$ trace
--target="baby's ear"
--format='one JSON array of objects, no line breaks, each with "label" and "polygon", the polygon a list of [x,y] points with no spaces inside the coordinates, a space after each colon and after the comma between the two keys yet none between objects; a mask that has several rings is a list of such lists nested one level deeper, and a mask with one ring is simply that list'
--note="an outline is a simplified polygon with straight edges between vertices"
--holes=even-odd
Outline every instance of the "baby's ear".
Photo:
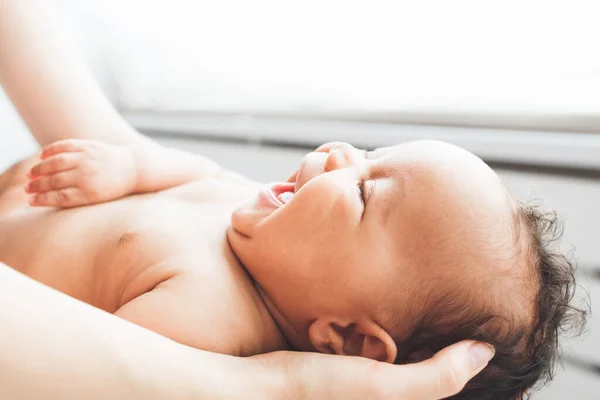
[{"label": "baby's ear", "polygon": [[392,363],[395,361],[397,350],[395,342],[387,332],[375,322],[368,320],[363,320],[356,322],[338,320],[340,319],[319,318],[310,325],[309,332],[309,337],[312,344],[316,350],[322,353],[356,356],[360,356],[380,361]]}]

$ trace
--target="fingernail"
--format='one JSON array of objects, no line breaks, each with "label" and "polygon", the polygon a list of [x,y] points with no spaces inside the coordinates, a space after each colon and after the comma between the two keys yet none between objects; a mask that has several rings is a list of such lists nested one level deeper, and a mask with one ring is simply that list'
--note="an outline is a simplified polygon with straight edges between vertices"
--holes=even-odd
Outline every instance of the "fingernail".
[{"label": "fingernail", "polygon": [[471,359],[471,367],[474,372],[478,372],[484,368],[495,355],[495,349],[493,346],[486,343],[479,342],[475,342],[469,347],[469,351]]},{"label": "fingernail", "polygon": [[28,193],[30,192],[30,183],[27,183],[24,188],[25,192]]}]

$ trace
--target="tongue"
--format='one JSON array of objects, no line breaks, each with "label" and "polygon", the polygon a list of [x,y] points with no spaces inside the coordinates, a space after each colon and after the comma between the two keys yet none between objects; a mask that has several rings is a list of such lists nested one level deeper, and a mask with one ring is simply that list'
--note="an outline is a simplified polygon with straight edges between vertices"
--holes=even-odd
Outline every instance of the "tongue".
[{"label": "tongue", "polygon": [[286,204],[288,202],[293,198],[294,194],[291,192],[284,192],[277,196],[278,198],[282,203],[282,204]]}]

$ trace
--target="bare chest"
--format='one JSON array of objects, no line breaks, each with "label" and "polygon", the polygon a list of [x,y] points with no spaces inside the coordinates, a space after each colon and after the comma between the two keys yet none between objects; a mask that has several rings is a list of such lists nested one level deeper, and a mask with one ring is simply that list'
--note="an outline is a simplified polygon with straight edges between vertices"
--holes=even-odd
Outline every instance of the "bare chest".
[{"label": "bare chest", "polygon": [[156,194],[136,196],[105,204],[68,210],[22,209],[0,219],[0,260],[37,280],[72,296],[111,312],[125,300],[127,288],[133,284],[142,286],[163,275],[184,270],[205,276],[208,287],[216,291],[220,282],[231,281],[233,275],[240,282],[248,279],[228,246],[226,232],[233,209],[250,194],[248,188],[221,182],[198,182]]}]

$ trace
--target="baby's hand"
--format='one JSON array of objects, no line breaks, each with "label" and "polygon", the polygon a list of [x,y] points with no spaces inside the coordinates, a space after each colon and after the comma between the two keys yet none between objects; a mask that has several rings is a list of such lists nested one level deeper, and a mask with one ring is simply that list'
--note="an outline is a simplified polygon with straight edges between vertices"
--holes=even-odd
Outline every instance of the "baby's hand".
[{"label": "baby's hand", "polygon": [[131,149],[123,146],[118,146],[96,141],[69,139],[55,142],[43,148],[41,155],[41,162],[30,170],[28,176],[30,180],[25,187],[25,191],[30,194],[29,203],[33,206],[46,206],[66,208],[109,201],[122,197],[133,192],[136,185],[136,166],[134,157]]}]

